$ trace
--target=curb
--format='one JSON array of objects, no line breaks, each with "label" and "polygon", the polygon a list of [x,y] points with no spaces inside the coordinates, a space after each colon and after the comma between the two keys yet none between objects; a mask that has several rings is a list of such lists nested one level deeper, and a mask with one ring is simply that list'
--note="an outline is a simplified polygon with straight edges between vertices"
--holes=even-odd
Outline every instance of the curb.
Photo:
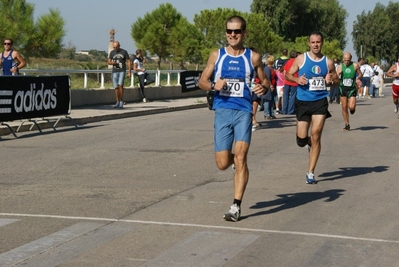
[{"label": "curb", "polygon": [[[110,114],[97,116],[74,118],[67,116],[62,117],[44,119],[38,118],[35,123],[43,130],[52,128],[56,132],[58,127],[74,126],[77,128],[82,125],[86,124],[110,120],[120,119],[163,113],[179,111],[198,108],[202,108],[207,107],[207,103],[200,103],[198,104],[193,104],[184,106],[168,107],[162,108],[128,112],[116,114]],[[16,134],[23,132],[38,130],[34,122],[27,120],[21,120],[20,124],[16,125],[16,121],[12,121],[13,125],[10,125],[10,127]],[[6,125],[0,125],[0,136],[8,135],[12,134]],[[56,126],[56,128],[52,126],[59,120]]]}]

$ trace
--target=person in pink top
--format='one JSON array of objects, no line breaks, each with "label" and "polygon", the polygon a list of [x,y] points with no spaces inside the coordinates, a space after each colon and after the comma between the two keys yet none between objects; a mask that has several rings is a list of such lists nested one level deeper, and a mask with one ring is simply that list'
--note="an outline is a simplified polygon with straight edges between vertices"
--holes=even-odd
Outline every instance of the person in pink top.
[{"label": "person in pink top", "polygon": [[277,100],[275,104],[276,106],[276,114],[280,114],[281,113],[280,110],[282,110],[282,104],[283,106],[282,100],[283,102],[284,84],[284,73],[283,64],[279,64],[278,66],[277,64],[276,76],[277,74],[277,87],[276,85],[277,93]]}]

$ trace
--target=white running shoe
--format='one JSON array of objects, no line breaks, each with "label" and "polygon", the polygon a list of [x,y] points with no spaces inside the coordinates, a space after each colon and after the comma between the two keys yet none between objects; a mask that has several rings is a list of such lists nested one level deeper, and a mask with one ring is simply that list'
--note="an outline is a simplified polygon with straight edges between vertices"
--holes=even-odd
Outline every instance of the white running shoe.
[{"label": "white running shoe", "polygon": [[115,106],[113,107],[115,108],[119,108],[119,102],[116,102]]},{"label": "white running shoe", "polygon": [[143,102],[146,103],[147,101],[147,99],[145,98],[143,98]]},{"label": "white running shoe", "polygon": [[124,103],[125,102],[121,101],[119,103],[119,108],[123,108]]},{"label": "white running shoe", "polygon": [[230,210],[225,214],[223,218],[227,221],[230,221],[237,222],[240,218],[241,211],[240,208],[237,204],[233,204],[230,208]]},{"label": "white running shoe", "polygon": [[310,172],[307,172],[306,175],[306,183],[309,184],[317,184],[317,181],[316,181],[314,173]]}]

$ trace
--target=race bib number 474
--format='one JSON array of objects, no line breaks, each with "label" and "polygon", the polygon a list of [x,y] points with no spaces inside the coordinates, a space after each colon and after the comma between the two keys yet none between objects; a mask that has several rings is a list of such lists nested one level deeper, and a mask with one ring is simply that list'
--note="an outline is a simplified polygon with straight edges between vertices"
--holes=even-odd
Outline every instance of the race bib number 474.
[{"label": "race bib number 474", "polygon": [[238,79],[226,78],[226,80],[227,86],[221,90],[220,89],[220,94],[221,96],[234,97],[243,97],[244,95],[244,83],[245,85],[244,79]]}]

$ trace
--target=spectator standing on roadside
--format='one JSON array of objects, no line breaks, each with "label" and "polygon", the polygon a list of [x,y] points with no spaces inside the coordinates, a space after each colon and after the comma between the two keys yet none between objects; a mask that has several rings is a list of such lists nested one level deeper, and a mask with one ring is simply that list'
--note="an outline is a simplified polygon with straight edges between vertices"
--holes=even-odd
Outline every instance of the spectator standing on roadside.
[{"label": "spectator standing on roadside", "polygon": [[364,59],[364,63],[365,64],[361,65],[360,69],[363,75],[362,81],[363,93],[363,94],[358,97],[366,98],[370,98],[369,91],[370,86],[371,78],[374,74],[374,72],[370,65],[367,63],[369,63],[368,59]]},{"label": "spectator standing on roadside", "polygon": [[379,87],[378,85],[379,90],[378,92],[374,92],[375,97],[383,96],[382,91],[384,84],[384,71],[382,69],[378,64],[378,62],[373,62],[372,65],[373,70],[378,72],[379,79],[380,83]]},{"label": "spectator standing on roadside", "polygon": [[[224,220],[236,222],[240,220],[241,212],[241,204],[249,178],[249,173],[247,161],[247,156],[251,142],[252,130],[252,107],[251,92],[261,95],[266,93],[267,89],[270,85],[264,74],[262,59],[259,54],[244,47],[244,37],[247,35],[245,19],[239,16],[232,16],[226,20],[225,36],[227,40],[228,46],[212,51],[208,59],[207,64],[203,71],[198,84],[201,89],[206,91],[215,90],[215,94],[213,106],[215,112],[214,127],[215,159],[217,167],[221,170],[226,170],[231,166],[235,167],[234,180],[234,197],[233,202],[228,212],[224,214]],[[259,78],[260,82],[251,87],[251,82],[255,75]],[[234,144],[234,153],[231,152]]]},{"label": "spectator standing on roadside", "polygon": [[19,75],[19,69],[20,69],[26,66],[26,62],[25,61],[22,57],[19,52],[13,49],[13,40],[9,38],[7,38],[3,40],[4,51],[3,53],[2,51],[0,67],[1,66],[3,70],[3,75],[7,76],[10,75]]},{"label": "spectator standing on roadside", "polygon": [[[339,94],[338,83],[335,87],[335,85],[330,87],[330,96],[329,103],[332,104],[334,100],[335,100],[338,105],[340,102],[340,98]],[[334,58],[333,60],[335,68],[337,68],[339,64],[339,62],[338,58]]]},{"label": "spectator standing on roadside", "polygon": [[274,62],[274,58],[271,54],[266,57],[266,66],[264,67],[264,71],[267,78],[270,82],[270,90],[264,95],[262,97],[264,100],[264,118],[268,120],[276,119],[275,115],[274,114],[274,103],[276,92],[276,79],[277,79],[275,71],[272,67]]},{"label": "spectator standing on roadside", "polygon": [[284,74],[283,65],[278,65],[277,68],[276,73],[277,79],[276,90],[277,96],[277,100],[275,104],[276,108],[276,114],[281,114],[283,102],[284,84],[284,79],[285,81]]},{"label": "spectator standing on roadside", "polygon": [[374,98],[379,96],[379,89],[381,81],[380,78],[378,71],[375,71],[374,74],[375,74],[371,79],[370,91],[370,95]]},{"label": "spectator standing on roadside", "polygon": [[137,49],[135,57],[133,63],[133,68],[136,73],[137,71],[139,82],[139,88],[141,97],[143,102],[147,102],[148,101],[145,95],[144,90],[145,86],[154,82],[155,80],[152,76],[147,73],[145,68],[144,67],[144,63],[146,63],[146,59],[143,57],[141,49]]},{"label": "spectator standing on roadside", "polygon": [[117,41],[113,41],[113,49],[110,53],[108,59],[108,64],[112,66],[112,80],[115,91],[116,104],[115,104],[114,108],[123,108],[124,83],[127,67],[128,69],[128,77],[132,76],[131,75],[131,65],[129,56],[128,52],[120,47],[120,43]]},{"label": "spectator standing on roadside", "polygon": [[286,62],[287,62],[289,58],[288,57],[288,49],[284,48],[283,50],[282,48],[282,56],[281,56],[275,61],[274,66],[274,67],[272,68],[277,69],[279,65],[284,66]]},{"label": "spectator standing on roadside", "polygon": [[[295,81],[286,79],[285,77],[284,86],[283,101],[283,105],[282,114],[295,114],[295,104],[297,88],[298,84]],[[297,56],[297,52],[295,51],[291,51],[290,54],[290,59],[285,63],[284,68],[284,75],[286,75],[290,69],[294,61]],[[294,77],[298,77],[298,73],[294,73]]]}]

